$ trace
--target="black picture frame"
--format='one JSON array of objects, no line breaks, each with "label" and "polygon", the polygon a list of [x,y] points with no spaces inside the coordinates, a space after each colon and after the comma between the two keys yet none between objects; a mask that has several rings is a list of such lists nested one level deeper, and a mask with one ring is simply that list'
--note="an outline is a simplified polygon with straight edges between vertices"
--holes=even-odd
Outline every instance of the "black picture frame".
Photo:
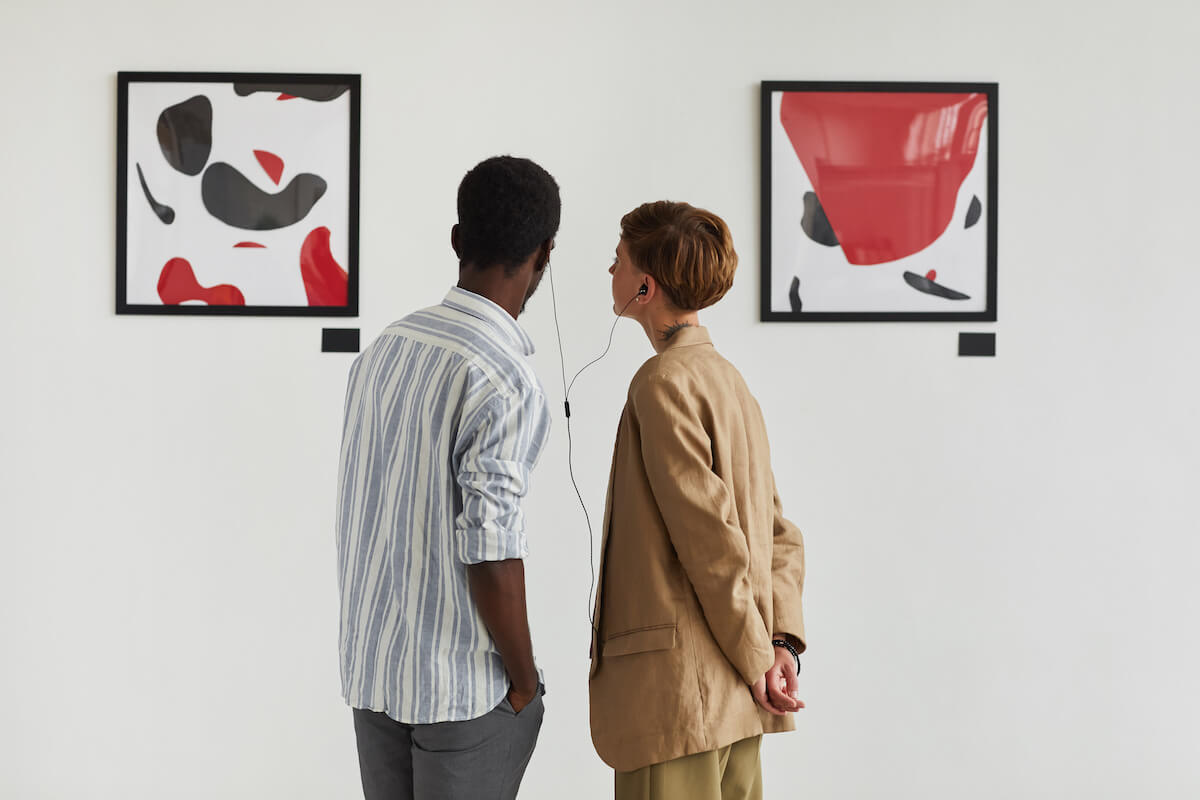
[{"label": "black picture frame", "polygon": [[[356,74],[216,72],[149,72],[123,71],[117,73],[117,146],[116,285],[115,310],[117,314],[144,315],[281,316],[306,317],[356,317],[359,312],[359,231],[361,76]],[[151,268],[149,260],[133,265],[137,274],[139,296],[131,299],[132,280],[130,260],[136,247],[130,236],[146,226],[153,226],[153,215],[166,225],[164,217],[176,217],[168,198],[160,204],[148,186],[138,158],[151,158],[147,148],[137,155],[130,153],[130,93],[144,86],[158,86],[163,91],[174,90],[169,84],[179,84],[179,97],[187,96],[193,89],[227,83],[237,98],[219,97],[219,106],[276,95],[275,100],[290,100],[294,104],[324,105],[329,116],[329,130],[337,132],[337,140],[341,141],[341,116],[344,107],[346,131],[346,173],[335,172],[338,183],[326,192],[328,185],[320,175],[293,174],[293,180],[272,198],[277,202],[271,209],[285,208],[283,213],[300,214],[300,219],[293,223],[278,224],[278,219],[264,221],[268,215],[261,215],[256,224],[279,225],[275,228],[242,229],[214,216],[205,222],[225,233],[231,241],[243,235],[248,239],[278,237],[277,231],[294,228],[297,235],[305,228],[304,219],[322,199],[331,199],[329,214],[344,249],[339,245],[338,250],[345,264],[329,250],[330,228],[325,228],[326,265],[331,262],[344,274],[344,303],[340,284],[319,296],[316,305],[312,296],[321,289],[309,290],[308,275],[304,276],[301,288],[308,302],[248,302],[245,296],[242,304],[167,302],[161,298],[164,273],[158,279],[159,302],[147,301],[146,277]],[[187,196],[186,201],[194,208],[202,206],[198,198],[208,190],[207,174],[217,162],[205,153],[202,173],[186,173],[183,179],[156,164],[160,174],[169,173],[178,186],[189,180],[195,181],[195,197]],[[179,253],[185,259],[188,247],[208,238],[181,231],[156,235],[160,252],[164,236],[179,242]],[[306,236],[298,248],[281,248],[271,256],[280,264],[287,258],[296,258],[298,275],[302,270],[299,264],[303,251],[310,246]],[[172,127],[160,115],[156,132],[162,152],[157,155],[166,162],[170,161],[161,131]],[[246,250],[269,250],[268,246],[254,241],[231,245]],[[139,141],[146,141],[146,120],[143,114],[137,119]],[[279,162],[275,174],[268,175],[278,186],[286,160],[274,157]],[[341,166],[340,146],[329,148],[329,161]],[[209,132],[210,148],[217,148],[217,131],[228,129],[218,125]],[[254,155],[266,171],[265,156],[273,156],[271,152],[255,150]],[[307,126],[291,125],[297,137],[303,136]],[[221,187],[215,179],[233,173],[234,169],[225,169],[226,175],[214,176],[212,185]],[[294,183],[300,190],[307,189],[311,204],[301,191],[291,192]],[[197,280],[198,287],[207,292],[212,290]],[[243,174],[229,181],[247,181]],[[210,122],[214,121],[211,101],[209,105]],[[179,155],[187,152],[184,144],[178,148]],[[320,183],[319,191],[310,189],[313,183]],[[304,185],[295,183],[303,178],[311,182]],[[256,182],[262,184],[261,175],[253,175]],[[196,219],[204,215],[195,212],[190,218]],[[199,163],[192,148],[192,162]],[[295,287],[289,286],[288,293],[296,294]],[[186,129],[186,120],[176,128]],[[336,194],[339,202],[332,204],[332,197]],[[268,188],[260,196],[272,195]],[[345,214],[342,228],[343,197]],[[349,102],[338,102],[345,95]],[[171,164],[179,172],[179,165]],[[203,207],[209,207],[205,198]]]},{"label": "black picture frame", "polygon": [[[763,322],[927,322],[997,321],[998,83],[823,81],[769,81],[761,83],[761,284],[760,317]],[[795,270],[830,256],[820,255],[821,246],[842,249],[834,226],[812,190],[803,197],[804,220],[796,213],[785,222],[805,232],[773,236],[773,227],[779,227],[783,205],[794,212],[798,207],[795,199],[800,183],[777,192],[774,181],[784,181],[780,174],[797,175],[796,166],[806,175],[798,150],[788,150],[795,162],[786,173],[772,158],[782,149],[783,114],[776,115],[776,96],[781,110],[785,93],[866,93],[886,97],[894,93],[980,95],[986,98],[986,117],[981,127],[986,133],[986,162],[978,165],[987,181],[982,198],[976,193],[965,216],[965,228],[983,222],[983,264],[971,264],[971,284],[987,291],[981,306],[976,292],[972,310],[957,309],[954,302],[945,303],[946,309],[883,310],[867,308],[807,309],[799,293],[799,276],[792,277],[788,293],[788,309],[780,308],[783,273],[775,275],[772,269],[789,260]],[[929,278],[937,270],[921,275],[910,271],[899,277],[919,293],[936,296],[939,302],[964,293],[951,291]],[[798,241],[804,237],[814,242],[813,249],[800,245],[785,252],[772,252],[777,240]],[[845,130],[845,117],[836,121],[841,127],[820,120],[826,143]],[[806,98],[799,94],[791,108],[789,123],[802,115]],[[832,96],[811,95],[829,107]],[[889,297],[897,297],[906,292],[888,286]],[[808,132],[809,119],[791,123]],[[843,251],[843,261],[851,270],[864,268],[852,265]],[[975,200],[983,200],[982,215],[975,210]],[[929,305],[928,298],[916,298],[911,303]],[[775,193],[790,199],[775,204]],[[978,222],[970,222],[973,210]],[[841,304],[853,305],[853,297]],[[960,219],[955,213],[950,224]],[[834,173],[826,167],[825,176]]]}]

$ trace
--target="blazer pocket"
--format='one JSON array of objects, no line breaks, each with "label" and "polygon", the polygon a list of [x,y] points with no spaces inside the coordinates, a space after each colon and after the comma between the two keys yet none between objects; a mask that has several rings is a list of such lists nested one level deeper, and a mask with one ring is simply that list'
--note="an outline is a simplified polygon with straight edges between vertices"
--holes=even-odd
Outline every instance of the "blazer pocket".
[{"label": "blazer pocket", "polygon": [[677,630],[675,624],[654,626],[616,633],[608,637],[603,644],[602,656],[619,656],[651,651],[671,649],[676,646]]}]

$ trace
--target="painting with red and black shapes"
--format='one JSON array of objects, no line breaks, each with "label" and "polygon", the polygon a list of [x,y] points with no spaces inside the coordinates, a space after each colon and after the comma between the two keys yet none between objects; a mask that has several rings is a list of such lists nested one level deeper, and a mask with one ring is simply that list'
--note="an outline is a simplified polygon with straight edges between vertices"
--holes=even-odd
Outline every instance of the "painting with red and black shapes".
[{"label": "painting with red and black shapes", "polygon": [[996,126],[998,89],[996,84],[763,82],[763,203],[762,320],[767,321],[864,321],[995,320],[996,316]]},{"label": "painting with red and black shapes", "polygon": [[359,78],[355,75],[119,73],[119,163],[123,179],[119,188],[117,313],[184,313],[347,316],[357,315],[357,262]]}]

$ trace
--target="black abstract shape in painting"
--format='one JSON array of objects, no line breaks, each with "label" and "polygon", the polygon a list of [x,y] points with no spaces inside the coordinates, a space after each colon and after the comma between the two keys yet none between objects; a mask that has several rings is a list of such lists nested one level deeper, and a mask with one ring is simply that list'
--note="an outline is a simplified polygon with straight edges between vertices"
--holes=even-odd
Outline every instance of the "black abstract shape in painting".
[{"label": "black abstract shape in painting", "polygon": [[137,173],[145,196],[153,211],[164,224],[171,225],[175,218],[175,211],[169,206],[158,203],[151,193],[148,187],[140,164],[136,164]]},{"label": "black abstract shape in painting", "polygon": [[907,271],[903,273],[904,280],[912,287],[924,293],[952,300],[963,300],[970,299],[968,295],[956,291],[943,286],[926,277]]},{"label": "black abstract shape in painting", "polygon": [[804,212],[801,225],[804,231],[813,241],[823,245],[833,247],[839,244],[837,237],[816,194],[810,191],[803,196]]},{"label": "black abstract shape in painting", "polygon": [[206,96],[199,95],[167,108],[159,116],[157,126],[157,137],[164,156],[170,165],[182,173],[193,176],[200,174],[208,160],[212,144],[212,104]]},{"label": "black abstract shape in painting", "polygon": [[975,225],[981,217],[982,207],[978,196],[973,195],[966,214],[965,223],[965,228],[969,228]]},{"label": "black abstract shape in painting", "polygon": [[788,295],[791,311],[799,314],[802,310],[802,301],[799,293],[800,281],[798,277],[793,277],[789,290]]},{"label": "black abstract shape in painting", "polygon": [[292,225],[304,218],[326,191],[326,181],[315,174],[305,173],[298,175],[279,193],[269,194],[255,185],[233,166],[223,162],[216,162],[206,170],[202,179],[201,194],[204,205],[212,216],[234,227],[249,230],[274,230]]},{"label": "black abstract shape in painting", "polygon": [[240,96],[246,96],[258,92],[270,92],[320,102],[326,102],[337,98],[349,90],[349,86],[344,84],[300,84],[278,83],[253,83],[235,82],[233,86],[236,93]]}]

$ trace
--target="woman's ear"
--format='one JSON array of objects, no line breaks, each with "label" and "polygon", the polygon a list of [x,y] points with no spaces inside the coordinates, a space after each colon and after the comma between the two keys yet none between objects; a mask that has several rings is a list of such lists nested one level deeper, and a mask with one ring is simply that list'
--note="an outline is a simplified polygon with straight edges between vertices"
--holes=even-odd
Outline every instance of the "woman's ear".
[{"label": "woman's ear", "polygon": [[644,273],[641,277],[642,281],[638,291],[637,299],[638,303],[642,304],[650,302],[657,294],[657,283],[653,276]]}]

